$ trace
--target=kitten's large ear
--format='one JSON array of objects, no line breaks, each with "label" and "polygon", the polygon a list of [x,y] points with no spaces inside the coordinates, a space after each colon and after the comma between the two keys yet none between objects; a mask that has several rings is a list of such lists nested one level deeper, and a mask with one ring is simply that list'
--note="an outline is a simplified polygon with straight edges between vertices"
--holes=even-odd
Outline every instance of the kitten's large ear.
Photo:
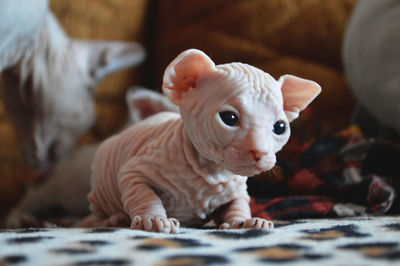
[{"label": "kitten's large ear", "polygon": [[321,91],[321,87],[316,82],[309,80],[304,79],[291,75],[284,75],[278,80],[282,84],[281,89],[283,97],[284,111],[290,123],[299,116],[300,111],[304,110],[313,100]]},{"label": "kitten's large ear", "polygon": [[194,49],[190,49],[183,52],[174,59],[166,69],[164,73],[163,84],[162,88],[164,93],[174,104],[179,105],[179,103],[183,93],[187,92],[191,88],[196,88],[199,79],[202,75],[211,71],[215,68],[214,62],[203,52],[199,50]]}]

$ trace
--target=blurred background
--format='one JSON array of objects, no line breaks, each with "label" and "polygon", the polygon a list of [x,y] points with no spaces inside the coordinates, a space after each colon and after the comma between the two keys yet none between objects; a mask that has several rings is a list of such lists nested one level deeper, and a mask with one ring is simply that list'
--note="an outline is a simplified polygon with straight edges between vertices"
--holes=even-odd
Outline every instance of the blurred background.
[{"label": "blurred background", "polygon": [[[120,72],[110,76],[102,82],[96,92],[96,124],[85,136],[80,139],[78,144],[96,142],[116,132],[125,123],[127,116],[125,101],[125,91],[133,85],[140,85],[159,91],[164,69],[173,58],[185,49],[194,48],[202,50],[212,58],[216,64],[238,61],[250,64],[260,68],[277,78],[284,74],[291,74],[316,81],[322,86],[322,93],[293,125],[298,131],[311,125],[321,132],[333,132],[348,126],[355,104],[354,98],[344,77],[341,56],[342,44],[347,23],[358,0],[337,0],[333,1],[311,0],[226,0],[200,1],[173,0],[50,0],[50,7],[70,37],[84,39],[135,41],[143,44],[148,54],[145,64],[132,70]],[[11,125],[0,102],[0,217],[4,215],[22,195],[33,173],[21,157]]]}]

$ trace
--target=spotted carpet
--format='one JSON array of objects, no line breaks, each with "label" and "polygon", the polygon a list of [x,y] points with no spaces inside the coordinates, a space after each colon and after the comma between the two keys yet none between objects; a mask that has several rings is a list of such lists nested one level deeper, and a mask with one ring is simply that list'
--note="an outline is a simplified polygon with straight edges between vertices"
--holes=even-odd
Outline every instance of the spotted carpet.
[{"label": "spotted carpet", "polygon": [[263,265],[267,264],[314,265],[377,265],[400,264],[400,217],[391,216],[343,219],[312,219],[289,221],[276,221],[274,230],[262,230],[258,229],[240,230],[194,229],[183,228],[179,234],[172,235],[116,228],[83,229],[79,228],[59,228],[4,230],[0,231],[0,265]]}]

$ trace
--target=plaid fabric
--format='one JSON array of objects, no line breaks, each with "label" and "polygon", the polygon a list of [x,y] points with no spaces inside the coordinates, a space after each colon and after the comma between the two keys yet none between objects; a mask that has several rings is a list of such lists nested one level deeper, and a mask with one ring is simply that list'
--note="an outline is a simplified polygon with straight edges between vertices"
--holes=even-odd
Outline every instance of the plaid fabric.
[{"label": "plaid fabric", "polygon": [[381,139],[364,137],[359,127],[352,126],[336,134],[308,142],[303,145],[299,145],[300,141],[295,139],[286,151],[279,155],[278,163],[279,167],[269,173],[248,180],[249,192],[252,197],[251,206],[253,216],[271,219],[292,219],[303,218],[356,216],[365,214],[374,215],[389,213],[399,213],[399,200],[397,196],[400,186],[399,172],[396,167],[400,161],[400,146],[395,142]]}]

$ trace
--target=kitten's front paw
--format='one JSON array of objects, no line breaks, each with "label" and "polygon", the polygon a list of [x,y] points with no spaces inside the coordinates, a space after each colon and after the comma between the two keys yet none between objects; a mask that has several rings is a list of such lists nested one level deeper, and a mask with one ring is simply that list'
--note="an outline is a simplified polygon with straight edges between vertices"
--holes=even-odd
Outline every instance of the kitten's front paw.
[{"label": "kitten's front paw", "polygon": [[269,221],[265,219],[259,218],[253,218],[249,219],[237,219],[228,223],[228,222],[221,224],[219,228],[222,229],[241,229],[248,228],[265,229],[269,228],[270,229],[274,229],[274,225],[272,221]]},{"label": "kitten's front paw", "polygon": [[163,216],[158,216],[160,215],[152,216],[147,215],[143,216],[136,216],[132,219],[131,226],[132,229],[137,229],[156,232],[171,233],[179,233],[179,230],[180,224],[178,220],[174,218],[167,218]]}]

